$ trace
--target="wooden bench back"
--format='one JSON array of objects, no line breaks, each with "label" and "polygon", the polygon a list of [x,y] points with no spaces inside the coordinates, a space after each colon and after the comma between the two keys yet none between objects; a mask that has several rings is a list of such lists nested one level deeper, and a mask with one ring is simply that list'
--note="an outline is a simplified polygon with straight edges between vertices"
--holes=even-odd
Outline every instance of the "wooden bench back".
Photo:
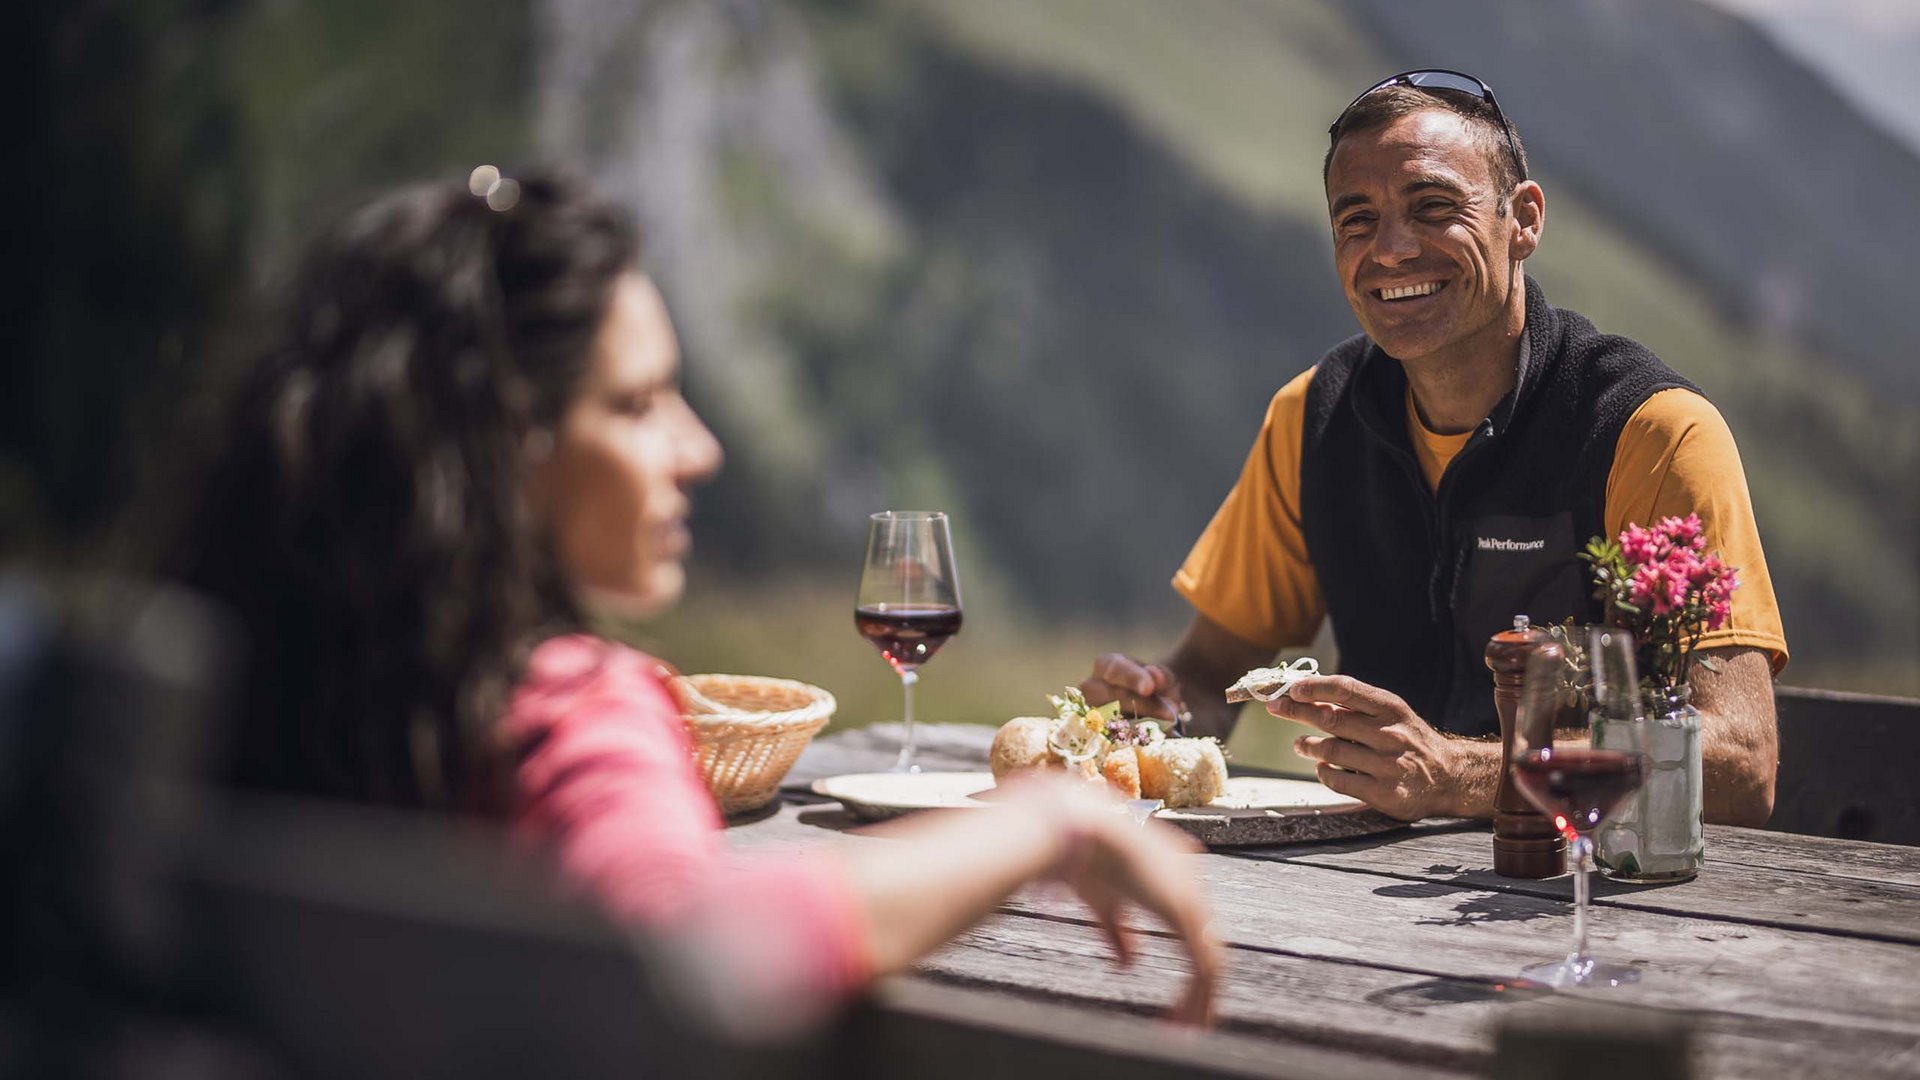
[{"label": "wooden bench back", "polygon": [[1920,700],[1782,687],[1775,690],[1780,736],[1780,761],[1774,811],[1767,828],[1791,833],[1920,846],[1920,704]]}]

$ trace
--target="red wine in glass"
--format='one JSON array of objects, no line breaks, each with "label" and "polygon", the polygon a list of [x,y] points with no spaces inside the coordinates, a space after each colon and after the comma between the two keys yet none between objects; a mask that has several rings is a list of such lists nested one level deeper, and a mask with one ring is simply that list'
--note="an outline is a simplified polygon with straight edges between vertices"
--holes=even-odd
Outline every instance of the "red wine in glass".
[{"label": "red wine in glass", "polygon": [[860,633],[875,646],[896,670],[919,666],[931,658],[949,638],[960,630],[963,612],[957,606],[938,604],[899,604],[877,603],[857,607],[854,620]]},{"label": "red wine in glass", "polygon": [[[1585,657],[1586,690],[1580,694],[1580,673],[1562,647],[1539,648],[1529,657],[1523,680],[1519,719],[1514,730],[1511,767],[1514,786],[1567,836],[1574,878],[1575,945],[1563,960],[1529,966],[1521,971],[1524,978],[1550,986],[1612,987],[1639,981],[1640,971],[1634,966],[1598,962],[1588,950],[1589,872],[1593,850],[1592,835],[1609,813],[1645,781],[1644,735],[1640,724],[1622,723],[1628,746],[1599,749],[1592,746],[1590,727],[1593,716],[1629,722],[1642,713],[1634,640],[1629,632],[1609,626],[1567,630],[1566,641]],[[1569,706],[1588,723],[1564,727]]]},{"label": "red wine in glass", "polygon": [[902,684],[904,740],[894,771],[916,773],[913,700],[919,669],[961,628],[962,608],[947,516],[939,511],[885,511],[870,516],[868,542],[855,609],[855,624],[860,633],[882,653]]},{"label": "red wine in glass", "polygon": [[1561,747],[1548,747],[1525,754],[1514,762],[1514,783],[1533,803],[1554,817],[1556,826],[1572,838],[1573,834],[1590,834],[1622,799],[1636,791],[1645,779],[1644,755],[1625,751]]}]

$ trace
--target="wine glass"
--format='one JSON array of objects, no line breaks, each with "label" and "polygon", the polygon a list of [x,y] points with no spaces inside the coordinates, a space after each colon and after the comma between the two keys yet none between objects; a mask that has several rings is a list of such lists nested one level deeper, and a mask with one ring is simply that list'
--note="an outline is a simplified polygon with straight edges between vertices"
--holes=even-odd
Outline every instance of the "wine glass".
[{"label": "wine glass", "polygon": [[881,652],[900,678],[904,697],[905,739],[893,771],[916,773],[913,699],[919,670],[961,626],[962,612],[947,515],[937,511],[885,511],[871,515],[865,562],[856,604],[855,623],[860,633]]},{"label": "wine glass", "polygon": [[1594,834],[1606,817],[1645,781],[1646,764],[1640,724],[1620,724],[1617,728],[1632,733],[1617,746],[1598,750],[1591,745],[1587,712],[1582,703],[1576,664],[1567,662],[1584,645],[1587,695],[1593,711],[1610,719],[1630,720],[1641,709],[1632,634],[1616,628],[1591,627],[1566,644],[1544,644],[1529,658],[1515,727],[1512,764],[1514,786],[1553,821],[1566,837],[1575,863],[1575,944],[1564,960],[1526,967],[1523,977],[1550,986],[1610,987],[1638,981],[1639,971],[1633,967],[1598,963],[1588,951],[1587,918]]}]

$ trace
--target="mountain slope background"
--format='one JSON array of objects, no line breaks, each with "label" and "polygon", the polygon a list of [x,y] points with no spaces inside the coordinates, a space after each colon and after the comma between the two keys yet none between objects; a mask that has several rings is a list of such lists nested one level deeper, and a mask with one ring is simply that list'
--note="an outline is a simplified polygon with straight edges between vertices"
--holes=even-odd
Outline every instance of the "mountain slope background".
[{"label": "mountain slope background", "polygon": [[[793,674],[833,688],[848,724],[895,715],[898,688],[849,624],[866,513],[885,506],[941,506],[955,512],[969,625],[921,683],[926,716],[987,721],[1034,709],[1101,649],[1163,649],[1187,617],[1166,581],[1234,479],[1272,392],[1356,327],[1333,278],[1319,173],[1328,122],[1355,92],[1411,65],[1460,67],[1487,78],[1522,131],[1549,199],[1546,242],[1528,268],[1555,301],[1646,343],[1711,394],[1738,436],[1794,653],[1789,683],[1920,695],[1920,307],[1903,296],[1920,238],[1920,160],[1737,14],[1689,0],[1466,0],[1445,6],[1323,0],[726,0],[517,0],[457,9],[344,0],[205,7],[174,0],[131,0],[114,19],[192,51],[191,66],[163,50],[124,71],[132,126],[206,133],[135,157],[185,193],[189,255],[219,309],[276,281],[301,237],[392,182],[536,160],[568,162],[635,211],[684,340],[689,393],[728,445],[728,468],[700,497],[694,589],[681,610],[635,633],[688,668]],[[128,473],[222,366],[211,351],[153,367],[116,363],[132,436],[94,447],[101,473]],[[0,509],[58,546],[62,511],[31,455],[0,445]],[[82,363],[35,373],[44,389],[96,384]],[[1273,757],[1285,733],[1242,739],[1247,755]]]},{"label": "mountain slope background", "polygon": [[[1899,267],[1915,233],[1920,164],[1743,21],[1706,6],[1629,3],[1449,6],[1444,21],[1423,6],[1078,0],[811,4],[756,31],[806,54],[842,156],[876,204],[873,227],[891,240],[833,264],[834,220],[799,213],[771,243],[745,306],[796,363],[804,398],[840,439],[797,483],[828,507],[935,501],[957,508],[996,588],[1028,618],[1172,627],[1185,612],[1164,581],[1233,479],[1271,392],[1354,327],[1332,277],[1317,173],[1327,119],[1373,77],[1414,64],[1445,62],[1485,74],[1525,132],[1550,201],[1547,241],[1529,268],[1557,301],[1647,343],[1712,394],[1739,436],[1796,656],[1793,680],[1915,692],[1917,550],[1914,307],[1899,303]],[[748,210],[783,201],[791,176],[738,145],[712,155],[767,196]],[[743,520],[720,530],[721,563],[731,567],[785,564]],[[847,560],[859,514],[827,520],[820,556]],[[822,280],[873,280],[861,296],[822,304]],[[710,293],[716,283],[660,268],[679,292]],[[1612,94],[1612,78],[1641,88]]]},{"label": "mountain slope background", "polygon": [[1920,153],[1920,112],[1907,104],[1920,94],[1920,72],[1911,61],[1920,51],[1920,9],[1906,0],[1708,0],[1718,6],[1747,17],[1789,53],[1802,59],[1824,76],[1859,109],[1911,149]]}]

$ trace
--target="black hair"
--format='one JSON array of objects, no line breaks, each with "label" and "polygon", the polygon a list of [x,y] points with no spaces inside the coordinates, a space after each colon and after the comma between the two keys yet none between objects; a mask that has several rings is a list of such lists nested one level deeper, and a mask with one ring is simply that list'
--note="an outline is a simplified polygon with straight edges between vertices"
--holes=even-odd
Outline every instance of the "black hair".
[{"label": "black hair", "polygon": [[528,435],[553,428],[576,393],[618,277],[637,266],[637,232],[618,210],[562,177],[522,178],[517,203],[501,211],[457,182],[397,191],[352,217],[315,247],[293,285],[264,352],[244,375],[175,561],[187,581],[235,608],[252,646],[233,771],[243,784],[366,801],[482,812],[502,810],[508,775],[496,724],[527,653],[542,635],[578,621],[546,542],[532,523],[523,489]]},{"label": "black hair", "polygon": [[[1416,87],[1396,84],[1376,89],[1355,102],[1339,119],[1323,162],[1323,185],[1328,177],[1334,153],[1342,139],[1353,133],[1378,129],[1399,118],[1424,109],[1440,108],[1468,119],[1475,145],[1486,161],[1500,197],[1496,202],[1497,214],[1505,215],[1508,196],[1528,174],[1524,145],[1518,134],[1483,97],[1463,91],[1440,87]],[[1506,136],[1511,130],[1511,148]]]}]

